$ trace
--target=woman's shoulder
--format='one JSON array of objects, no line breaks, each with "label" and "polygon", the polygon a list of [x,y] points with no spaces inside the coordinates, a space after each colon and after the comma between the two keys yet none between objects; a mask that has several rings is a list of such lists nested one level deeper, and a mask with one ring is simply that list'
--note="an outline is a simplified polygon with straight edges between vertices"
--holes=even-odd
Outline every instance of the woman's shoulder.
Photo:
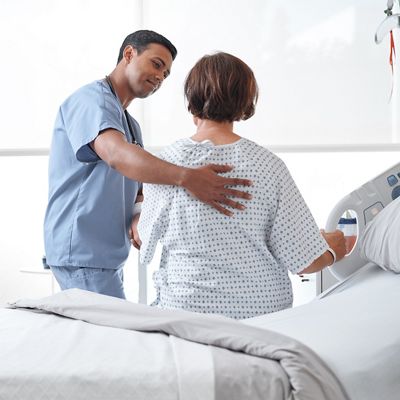
[{"label": "woman's shoulder", "polygon": [[259,144],[246,138],[241,138],[241,146],[243,149],[249,156],[253,161],[258,163],[264,166],[277,167],[275,168],[282,167],[286,167],[282,159],[266,147]]}]

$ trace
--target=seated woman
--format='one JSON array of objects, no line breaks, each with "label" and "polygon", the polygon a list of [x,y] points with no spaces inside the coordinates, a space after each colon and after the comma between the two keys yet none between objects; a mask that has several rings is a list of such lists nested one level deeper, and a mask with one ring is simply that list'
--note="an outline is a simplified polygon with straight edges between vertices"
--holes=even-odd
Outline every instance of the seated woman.
[{"label": "seated woman", "polygon": [[252,196],[243,211],[227,216],[193,198],[183,188],[161,185],[144,185],[144,201],[138,227],[141,244],[140,260],[144,264],[150,263],[158,240],[162,245],[161,265],[153,277],[157,291],[157,300],[152,304],[163,308],[220,314],[233,318],[242,319],[277,311],[291,307],[293,295],[288,270],[294,274],[317,272],[345,255],[345,243],[341,231],[322,235],[284,163],[275,155],[263,147],[234,133],[233,128],[234,121],[246,120],[254,114],[258,93],[258,87],[252,71],[243,61],[229,54],[219,53],[205,56],[198,61],[187,76],[184,88],[189,110],[194,116],[196,132],[191,138],[181,139],[164,150],[160,157],[173,163],[188,167],[196,167],[212,163],[234,165],[234,176],[252,179],[253,185],[250,190]]}]

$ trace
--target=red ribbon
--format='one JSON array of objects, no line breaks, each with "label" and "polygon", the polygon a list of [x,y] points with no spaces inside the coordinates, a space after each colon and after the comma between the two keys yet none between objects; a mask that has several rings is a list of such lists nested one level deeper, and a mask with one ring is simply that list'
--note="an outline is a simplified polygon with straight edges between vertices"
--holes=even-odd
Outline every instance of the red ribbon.
[{"label": "red ribbon", "polygon": [[391,30],[390,33],[390,54],[389,61],[392,71],[392,75],[393,73],[393,61],[396,55],[395,48],[394,40],[393,36],[393,32]]},{"label": "red ribbon", "polygon": [[390,103],[393,94],[394,84],[394,76],[393,78],[394,72],[394,59],[396,55],[395,48],[393,33],[394,32],[390,31],[390,51],[389,62],[391,67],[392,73],[392,84],[389,101]]}]

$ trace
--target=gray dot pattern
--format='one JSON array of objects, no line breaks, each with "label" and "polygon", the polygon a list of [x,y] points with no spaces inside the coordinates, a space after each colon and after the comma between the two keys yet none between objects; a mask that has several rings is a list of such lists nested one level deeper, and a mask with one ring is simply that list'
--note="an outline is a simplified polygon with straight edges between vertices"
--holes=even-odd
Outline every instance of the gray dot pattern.
[{"label": "gray dot pattern", "polygon": [[323,253],[328,247],[299,191],[283,161],[266,149],[249,140],[243,138],[232,144],[215,146],[209,141],[199,143],[189,139],[180,140],[164,150],[161,157],[175,164],[190,167],[196,167],[208,164],[228,164],[234,166],[234,170],[223,175],[232,177],[247,178],[253,181],[253,187],[236,187],[252,193],[252,201],[241,200],[247,206],[245,211],[234,210],[234,217],[227,217],[192,197],[185,189],[173,186],[144,184],[145,199],[139,223],[139,232],[142,242],[140,255],[142,263],[147,264],[151,262],[157,242],[161,243],[163,247],[159,270],[155,272],[153,279],[158,295],[155,305],[169,309],[182,309],[195,312],[221,314],[238,320],[277,311],[290,307],[293,301],[291,282],[287,272],[298,273]]}]

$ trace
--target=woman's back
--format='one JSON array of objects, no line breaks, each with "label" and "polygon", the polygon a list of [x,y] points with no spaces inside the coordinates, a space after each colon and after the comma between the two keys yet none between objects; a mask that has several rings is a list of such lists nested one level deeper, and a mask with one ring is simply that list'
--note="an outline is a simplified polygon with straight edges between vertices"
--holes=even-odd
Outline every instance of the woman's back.
[{"label": "woman's back", "polygon": [[[141,261],[147,265],[151,260],[158,239],[163,247],[160,268],[154,276],[158,294],[157,304],[161,307],[185,309],[190,311],[223,314],[229,317],[242,319],[283,309],[292,306],[292,291],[288,271],[299,272],[326,249],[326,243],[322,240],[317,227],[286,167],[280,159],[266,149],[249,140],[242,138],[234,143],[216,146],[209,140],[201,143],[188,139],[183,139],[166,148],[161,157],[173,163],[189,167],[194,167],[210,164],[228,164],[234,166],[233,172],[225,174],[253,180],[253,185],[250,190],[253,198],[247,202],[245,211],[235,211],[231,218],[217,212],[212,208],[194,199],[183,188],[158,185],[145,185],[144,190],[145,201],[140,220],[139,229],[142,242]],[[304,236],[311,239],[304,242]]]}]

